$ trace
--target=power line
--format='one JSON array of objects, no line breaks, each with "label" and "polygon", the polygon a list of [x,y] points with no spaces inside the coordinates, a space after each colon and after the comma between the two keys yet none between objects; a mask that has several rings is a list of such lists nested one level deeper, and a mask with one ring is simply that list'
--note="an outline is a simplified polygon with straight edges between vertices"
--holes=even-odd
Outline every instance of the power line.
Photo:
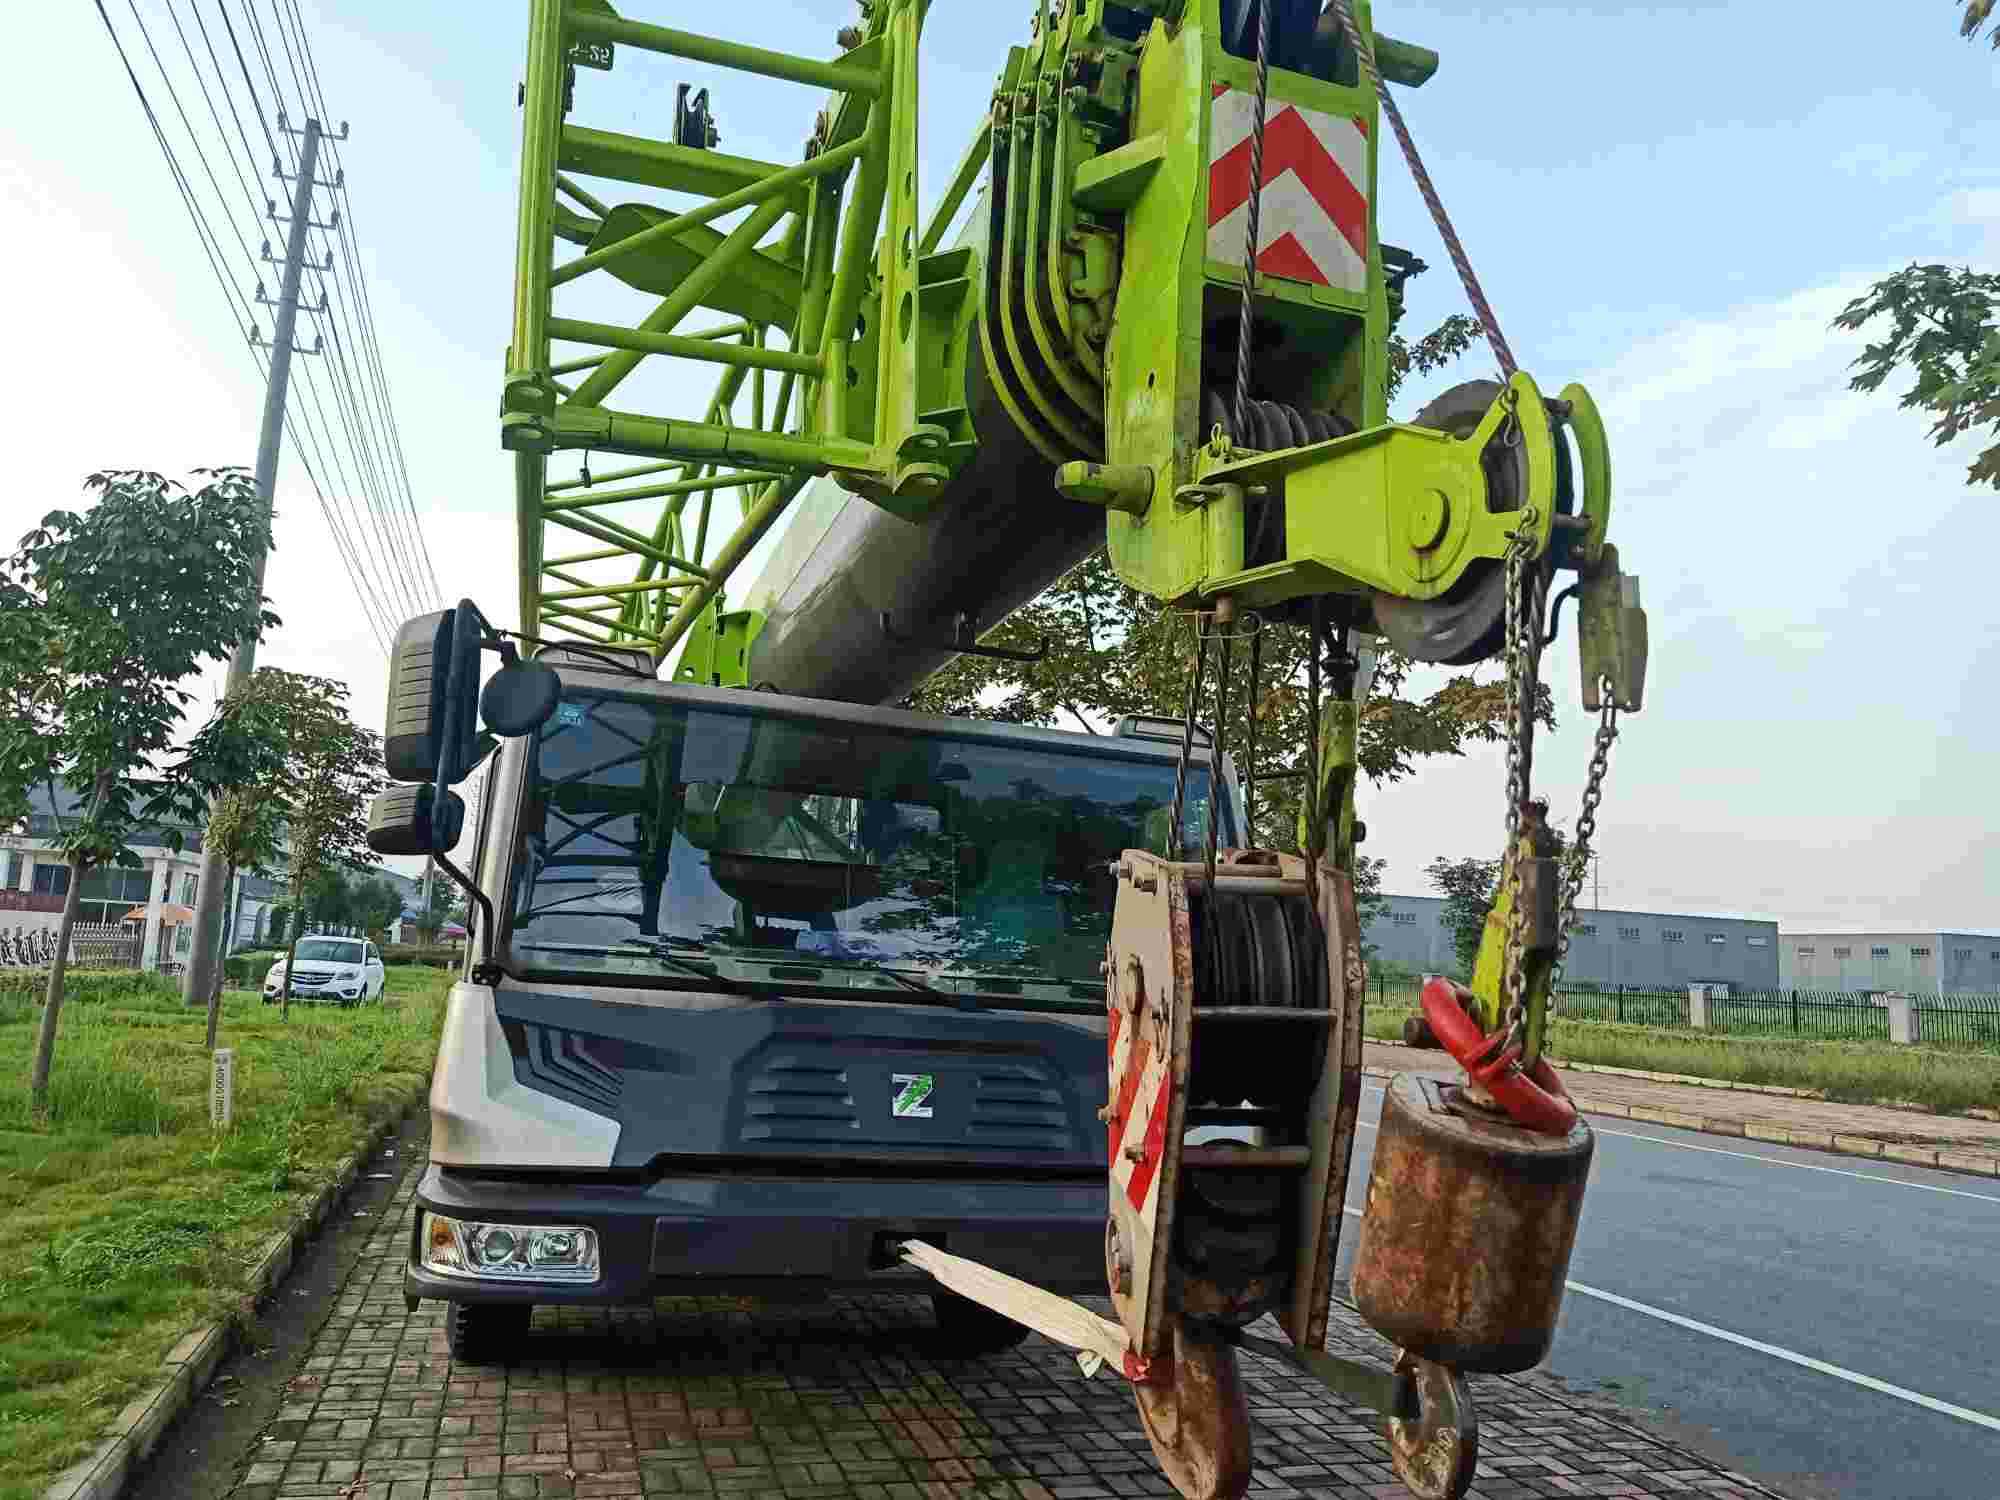
[{"label": "power line", "polygon": [[[168,14],[181,41],[192,71],[218,132],[222,131],[221,119],[208,89],[206,81],[202,76],[186,33],[180,22],[179,16],[169,3]],[[228,151],[225,137],[225,151],[228,156],[232,170],[251,210],[253,220],[258,216],[258,203],[256,195],[251,191],[233,151]],[[248,152],[247,137],[244,137],[247,157],[251,163],[254,173],[255,157]],[[242,135],[240,118],[237,122],[238,134]],[[234,115],[233,100],[230,107]],[[144,27],[141,21],[141,30],[144,35]],[[198,11],[195,18],[199,21]]]},{"label": "power line", "polygon": [[[371,397],[369,425],[380,448],[391,530],[404,548],[401,559],[410,570],[414,597],[424,599],[423,577],[428,574],[432,599],[440,592],[417,516],[373,316],[372,303],[354,229],[351,199],[347,192],[337,143],[331,144],[336,169],[334,191],[342,211],[334,230],[353,296],[342,303],[343,319],[350,299],[361,331],[357,340],[350,326],[348,339],[357,345],[356,356],[364,365],[360,388]],[[316,109],[322,119],[330,116],[310,42],[295,0],[289,0],[290,32],[278,0],[270,0],[295,86],[308,107]]]},{"label": "power line", "polygon": [[[204,211],[192,179],[180,160],[102,0],[96,0],[100,18],[116,50],[201,245],[203,253],[233,321],[241,314],[247,331],[254,333],[255,311],[225,270],[226,255],[220,234]],[[317,466],[308,455],[288,412],[285,430],[306,473],[364,610],[371,631],[385,651],[389,642],[378,600],[364,578],[343,528],[336,520],[318,473],[325,467],[323,454]],[[133,17],[183,126],[187,131],[207,178],[226,214],[226,196],[214,171],[135,5]],[[232,218],[228,222],[240,252],[253,268],[256,263]],[[253,344],[247,350],[254,366],[268,378],[268,362]],[[255,205],[224,136],[223,143],[240,187]],[[317,454],[321,450],[318,436],[308,421],[303,424]],[[206,98],[207,90],[189,46],[189,54]],[[220,120],[211,97],[208,105],[220,131]]]},{"label": "power line", "polygon": [[[375,372],[377,391],[394,450],[405,507],[435,599],[442,594],[422,532],[408,475],[408,467],[382,356],[366,273],[362,267],[351,199],[346,189],[338,142],[333,143],[332,155],[336,166],[336,188],[344,213],[341,230],[344,257],[359,299],[367,353]],[[324,118],[329,115],[316,64],[296,0],[288,1],[305,60],[308,79]]]},{"label": "power line", "polygon": [[[331,430],[324,448],[317,430],[302,416],[296,424],[289,410],[286,417],[287,431],[313,485],[325,519],[374,632],[385,650],[391,629],[383,623],[394,616],[378,598],[372,582],[365,579],[357,550],[343,521],[337,521],[313,464],[306,456],[298,439],[298,428],[303,426],[311,439],[320,470],[332,475],[325,454],[331,447]],[[272,160],[272,171],[282,170],[282,158],[226,5],[217,0],[217,10]],[[224,92],[236,122],[246,158],[254,163],[255,155],[236,111],[233,92],[224,82]],[[209,52],[219,77],[225,72],[210,43]],[[318,406],[317,391],[308,370],[307,391]],[[195,13],[206,43],[209,37],[197,6]],[[323,407],[319,413],[324,423]]]},{"label": "power line", "polygon": [[[352,497],[358,492],[360,504],[350,498],[349,509],[354,518],[354,549],[373,564],[372,571],[380,585],[384,612],[395,619],[412,612],[393,563],[393,551],[383,536],[379,518],[380,507],[365,447],[357,431],[351,400],[345,400],[342,383],[329,372],[330,399],[322,396],[316,372],[308,368],[304,385],[323,426],[342,489]],[[324,275],[316,277],[322,305],[328,304],[335,292]],[[326,415],[325,399],[331,400],[339,425]],[[342,457],[339,440],[345,440],[346,458]],[[369,529],[374,530],[373,544],[366,539]],[[300,164],[293,148],[295,170]],[[361,521],[364,508],[369,521]]]},{"label": "power line", "polygon": [[[151,40],[150,35],[137,9],[136,0],[128,0],[135,22],[166,88],[170,99],[195,149],[196,155],[219,201],[225,197],[217,180],[169,77]],[[233,221],[229,221],[241,252],[247,260],[253,260],[238,228]],[[103,8],[102,0],[98,0],[98,8],[106,26],[110,27],[109,19]],[[128,60],[125,67],[137,88],[137,79]],[[160,135],[164,146],[164,136],[155,118],[155,132]],[[120,46],[121,58],[125,55]]]},{"label": "power line", "polygon": [[[331,456],[332,472],[340,480],[336,492],[348,494],[347,509],[354,519],[351,526],[344,522],[349,544],[364,564],[363,572],[372,572],[366,588],[385,618],[400,619],[407,613],[401,605],[393,601],[394,590],[387,585],[387,575],[382,570],[378,554],[367,545],[359,521],[359,507],[352,498],[358,487],[349,478],[336,437],[334,423],[327,417],[314,370],[308,365],[305,371],[304,385],[311,408],[325,434],[326,451]],[[376,564],[372,570],[365,566],[370,562]]]},{"label": "power line", "polygon": [[[231,46],[251,98],[252,104],[270,151],[274,171],[279,163],[278,148],[263,113],[262,105],[227,10],[221,0],[217,0],[218,13],[228,34]],[[250,153],[246,140],[246,156]]]},{"label": "power line", "polygon": [[[322,323],[336,341],[335,363],[341,366],[339,379],[328,373],[356,475],[369,506],[371,526],[388,564],[381,570],[391,593],[400,592],[421,610],[424,593],[412,555],[423,557],[423,570],[429,571],[428,553],[411,510],[411,526],[401,525],[403,507],[394,505],[394,484],[384,477],[388,467],[385,449],[379,463],[371,411],[387,399],[369,388],[366,369],[357,382],[341,347],[339,322]],[[271,9],[301,113],[311,114],[315,104],[300,70],[300,49],[296,51],[275,0]],[[263,20],[249,0],[244,0],[245,12],[278,101],[282,126],[286,101],[278,76]],[[346,295],[330,287],[316,265],[315,270],[323,301],[333,311],[333,318],[344,322],[348,313]],[[359,274],[358,254],[351,253],[347,235],[343,231],[340,248],[354,274]],[[336,172],[336,192],[344,196],[344,173]],[[322,238],[329,266],[334,255]],[[365,298],[365,288],[356,287],[355,299]],[[347,340],[355,343],[350,322]]]},{"label": "power line", "polygon": [[[258,217],[258,210],[255,195],[251,193],[242,178],[241,169],[236,162],[233,150],[229,147],[227,135],[223,130],[220,119],[208,90],[207,80],[202,75],[199,62],[194,55],[178,16],[173,10],[169,0],[169,15],[182,39],[184,48],[187,53],[191,70],[209,108],[211,117],[215,121],[218,133],[221,137],[223,152],[230,157],[232,169],[236,174],[250,207],[253,218]],[[357,577],[357,593],[366,593],[371,615],[378,613],[393,618],[398,616],[403,612],[400,607],[393,609],[384,608],[379,599],[375,597],[372,585],[362,587]],[[170,95],[175,101],[177,111],[181,113],[184,125],[188,124],[184,111],[180,111],[177,91],[175,91],[172,82],[158,56],[155,50],[153,54],[156,66],[160,67],[162,76]],[[351,539],[343,537],[340,540],[345,560],[350,558],[357,567],[350,569],[350,577],[355,576],[360,559],[358,554],[360,549],[356,548]],[[227,79],[221,70],[219,61],[210,50],[211,60],[216,64],[218,86],[229,100],[232,114],[235,115],[234,101],[227,86]],[[140,28],[142,36],[147,37],[148,45],[151,51],[150,39],[147,34],[143,19],[138,15],[136,4],[133,4],[134,17]],[[238,135],[244,144],[246,155],[250,151],[247,136],[241,129],[240,118],[238,116]],[[324,504],[324,497],[321,493],[323,515],[332,527],[335,520]],[[275,217],[275,207],[266,199],[265,215]],[[260,104],[260,123],[263,127],[267,141],[271,140],[268,124],[262,121]],[[306,369],[306,379],[309,388],[314,388],[309,365]],[[322,422],[327,428],[329,443],[332,435],[331,424],[324,422],[324,414],[322,410],[321,416]],[[216,183],[211,169],[210,175],[211,183],[216,186],[218,197],[222,196],[219,184]],[[282,162],[274,158],[273,167],[275,171],[282,171]],[[254,154],[249,157],[249,164],[253,173],[256,169]],[[241,246],[245,255],[248,255],[247,246]],[[292,433],[292,429],[288,421],[287,428],[288,433]],[[195,141],[196,147],[200,152],[199,142]],[[206,157],[204,153],[203,160],[206,167]],[[196,15],[199,22],[199,11]],[[317,483],[317,475],[313,476]],[[193,133],[190,125],[191,138]]]},{"label": "power line", "polygon": [[[385,392],[370,387],[371,362],[349,354],[349,346],[368,343],[366,326],[357,340],[352,319],[366,317],[366,286],[360,286],[352,299],[329,276],[335,253],[321,231],[325,265],[311,265],[322,306],[309,308],[322,332],[322,348],[331,343],[328,387],[349,456],[343,462],[335,451],[335,465],[344,476],[350,466],[368,509],[368,523],[361,523],[359,505],[354,510],[358,549],[372,558],[385,595],[402,600],[391,613],[420,611],[427,594],[418,579],[431,567],[419,528],[403,528],[386,443],[377,431],[379,408],[393,416]],[[263,20],[250,0],[242,0],[244,18],[283,125],[287,103]],[[222,0],[216,0],[251,102],[280,172],[284,166],[234,25]],[[334,218],[341,257],[358,272],[358,248],[351,231],[351,199],[344,184],[344,170],[336,170],[331,187],[338,201]],[[294,91],[304,113],[311,113],[312,102],[302,79],[290,37],[274,4],[273,8]],[[332,443],[335,424],[327,417],[316,377],[308,376],[308,388]],[[298,150],[288,137],[286,146],[296,168]],[[361,312],[351,313],[349,303],[359,299]],[[300,51],[307,45],[301,24]],[[437,593],[433,572],[430,598]],[[371,530],[373,543],[360,541]],[[330,148],[336,138],[324,138]]]},{"label": "power line", "polygon": [[[383,573],[410,613],[422,611],[422,590],[411,585],[412,574],[407,557],[407,542],[391,529],[386,495],[368,408],[357,391],[341,328],[347,321],[347,301],[323,273],[316,276],[322,301],[313,314],[329,349],[328,379],[369,509],[370,523],[385,560]],[[326,258],[331,263],[332,251],[328,248]]]}]

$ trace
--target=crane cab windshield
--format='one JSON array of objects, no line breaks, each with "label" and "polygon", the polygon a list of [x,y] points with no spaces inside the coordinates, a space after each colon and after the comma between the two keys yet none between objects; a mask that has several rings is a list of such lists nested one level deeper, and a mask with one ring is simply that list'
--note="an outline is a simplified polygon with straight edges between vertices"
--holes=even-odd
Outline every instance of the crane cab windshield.
[{"label": "crane cab windshield", "polygon": [[[1072,737],[864,710],[820,718],[772,695],[702,693],[698,702],[573,689],[530,744],[506,940],[526,967],[612,969],[671,980],[654,961],[660,953],[913,970],[927,983],[953,975],[1009,975],[1097,987],[1115,894],[1112,867],[1126,848],[1165,850],[1176,769],[1170,746],[1114,736],[1078,745]],[[1183,846],[1199,846],[1207,815],[1209,772],[1202,752],[1189,768],[1183,814]],[[928,722],[961,732],[921,731]]]}]

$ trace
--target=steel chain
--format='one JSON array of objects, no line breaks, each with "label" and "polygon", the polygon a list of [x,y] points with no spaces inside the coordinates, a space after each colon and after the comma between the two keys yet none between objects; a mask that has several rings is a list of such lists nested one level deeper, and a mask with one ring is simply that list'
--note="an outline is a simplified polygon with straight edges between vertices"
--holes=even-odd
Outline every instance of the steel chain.
[{"label": "steel chain", "polygon": [[1503,959],[1501,1000],[1510,1030],[1526,1020],[1520,969],[1525,938],[1525,915],[1520,864],[1516,854],[1522,808],[1527,798],[1527,760],[1532,748],[1533,693],[1538,681],[1539,624],[1524,609],[1522,573],[1532,546],[1532,531],[1538,517],[1532,507],[1522,510],[1505,555],[1504,652],[1503,670],[1507,768],[1504,861],[1509,912]]},{"label": "steel chain", "polygon": [[1610,678],[1600,678],[1599,687],[1602,703],[1571,853],[1571,863],[1563,882],[1559,910],[1556,954],[1550,981],[1551,994],[1559,982],[1570,945],[1570,930],[1574,920],[1575,907],[1587,867],[1591,839],[1595,834],[1597,812],[1607,776],[1610,750],[1617,736],[1618,707],[1612,695]]}]

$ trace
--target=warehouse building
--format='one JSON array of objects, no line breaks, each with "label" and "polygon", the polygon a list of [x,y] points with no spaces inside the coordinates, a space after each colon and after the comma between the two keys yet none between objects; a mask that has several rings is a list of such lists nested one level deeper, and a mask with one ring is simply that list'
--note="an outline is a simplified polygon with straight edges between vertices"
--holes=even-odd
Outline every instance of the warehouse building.
[{"label": "warehouse building", "polygon": [[1788,988],[1823,991],[1908,993],[1915,995],[1988,994],[2000,992],[2000,936],[1991,933],[1977,934],[1903,930],[1870,932],[1788,931],[1781,940],[1781,984]]},{"label": "warehouse building", "polygon": [[[1591,909],[1578,911],[1564,973],[1564,985],[1622,986],[1643,989],[1678,989],[1694,983],[1720,983],[1751,990],[1772,990],[1780,985],[1779,933],[1776,921]],[[1375,957],[1423,972],[1453,973],[1457,968],[1452,936],[1444,921],[1445,900],[1440,897],[1386,896],[1363,934]]]}]

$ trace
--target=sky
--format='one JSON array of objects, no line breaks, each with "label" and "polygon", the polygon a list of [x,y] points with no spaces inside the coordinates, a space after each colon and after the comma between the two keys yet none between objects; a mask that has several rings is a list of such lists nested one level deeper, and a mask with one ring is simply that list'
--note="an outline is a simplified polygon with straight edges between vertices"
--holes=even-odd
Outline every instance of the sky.
[{"label": "sky", "polygon": [[[1652,638],[1646,709],[1621,725],[1598,831],[1605,905],[1824,924],[2000,929],[2000,836],[1991,789],[2000,716],[2000,631],[1994,630],[1995,495],[1965,487],[1971,445],[1934,449],[1921,416],[1845,389],[1859,340],[1827,325],[1872,280],[1915,260],[1993,265],[2000,247],[2000,173],[1980,151],[2000,55],[1956,37],[1956,6],[1586,5],[1380,0],[1377,25],[1443,55],[1436,78],[1400,100],[1519,362],[1549,390],[1581,378],[1605,411],[1617,477],[1612,536],[1643,585]],[[263,384],[215,284],[94,5],[36,7],[19,52],[43,60],[0,91],[0,254],[16,351],[1,373],[19,437],[0,504],[0,539],[13,540],[99,468],[251,464]],[[512,485],[496,418],[510,310],[524,0],[474,7],[390,0],[298,0],[333,115],[352,124],[341,158],[423,534],[441,598],[473,597],[499,624],[514,624]],[[358,720],[380,727],[387,664],[294,455],[285,454],[267,588],[282,619],[259,661],[347,680]],[[811,90],[623,53],[611,75],[585,74],[575,118],[604,129],[667,132],[676,81],[709,85],[723,151],[793,161],[821,99]],[[1388,859],[1387,888],[1420,895],[1429,858],[1500,852],[1504,780],[1499,756],[1482,751],[1363,793],[1369,852]],[[933,197],[979,118],[1004,49],[1023,38],[1031,7],[939,0],[925,32],[920,179]],[[1381,232],[1431,263],[1410,294],[1413,330],[1465,305],[1407,173],[1384,149]],[[1538,750],[1537,791],[1572,822],[1590,746],[1568,638],[1545,657],[1561,724]],[[732,39],[830,55],[848,0],[753,0],[728,11]],[[135,7],[164,51],[193,0],[105,0],[129,46]],[[619,396],[639,409],[672,410],[678,387],[647,372]],[[1492,372],[1483,353],[1404,393],[1400,416],[1447,383]]]}]

